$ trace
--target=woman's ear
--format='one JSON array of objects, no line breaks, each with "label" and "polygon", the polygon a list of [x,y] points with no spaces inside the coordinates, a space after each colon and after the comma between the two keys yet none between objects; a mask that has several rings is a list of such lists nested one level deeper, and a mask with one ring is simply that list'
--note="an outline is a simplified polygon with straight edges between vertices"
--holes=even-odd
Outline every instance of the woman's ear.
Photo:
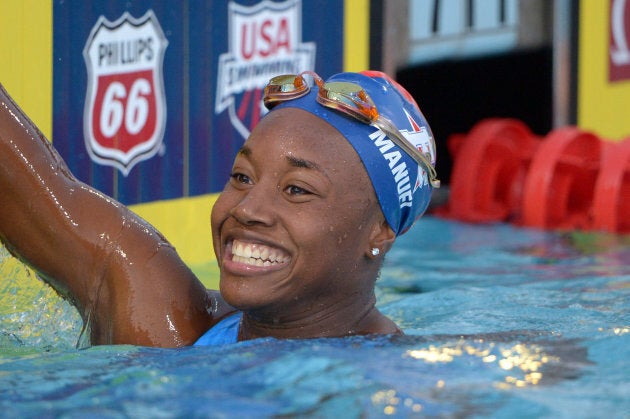
[{"label": "woman's ear", "polygon": [[382,220],[381,222],[374,224],[371,234],[370,233],[369,248],[366,252],[367,256],[372,259],[378,258],[389,251],[396,237],[394,232],[386,221]]}]

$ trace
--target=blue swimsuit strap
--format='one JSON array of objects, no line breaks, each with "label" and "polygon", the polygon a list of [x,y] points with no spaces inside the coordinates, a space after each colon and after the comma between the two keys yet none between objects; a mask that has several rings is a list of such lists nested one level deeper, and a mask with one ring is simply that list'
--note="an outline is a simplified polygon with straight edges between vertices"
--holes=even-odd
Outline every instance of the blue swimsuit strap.
[{"label": "blue swimsuit strap", "polygon": [[211,328],[195,342],[193,346],[210,346],[223,345],[237,342],[240,323],[242,316],[242,312],[239,311],[229,315]]}]

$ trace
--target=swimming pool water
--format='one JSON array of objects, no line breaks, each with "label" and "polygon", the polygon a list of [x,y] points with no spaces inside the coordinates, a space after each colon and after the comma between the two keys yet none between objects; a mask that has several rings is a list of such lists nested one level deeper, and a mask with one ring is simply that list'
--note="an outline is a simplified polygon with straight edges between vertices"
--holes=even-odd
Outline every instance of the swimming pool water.
[{"label": "swimming pool water", "polygon": [[261,339],[218,348],[159,349],[127,346],[108,346],[74,349],[81,328],[75,310],[35,279],[4,252],[0,252],[0,408],[6,417],[261,417],[284,416],[321,417],[589,417],[626,418],[630,416],[630,241],[627,237],[589,233],[554,233],[523,229],[507,225],[468,225],[425,216],[409,234],[402,236],[388,255],[377,289],[380,308],[406,330],[407,336],[301,340]]}]

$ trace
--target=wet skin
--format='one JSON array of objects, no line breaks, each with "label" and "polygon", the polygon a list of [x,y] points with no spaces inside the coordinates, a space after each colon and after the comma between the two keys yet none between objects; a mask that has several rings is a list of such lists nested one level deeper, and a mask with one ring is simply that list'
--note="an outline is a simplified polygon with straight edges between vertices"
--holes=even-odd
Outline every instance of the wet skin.
[{"label": "wet skin", "polygon": [[0,88],[0,239],[12,253],[37,270],[42,277],[77,307],[84,321],[89,324],[92,344],[130,344],[169,347],[189,345],[230,309],[215,293],[207,293],[205,288],[178,256],[174,248],[150,225],[119,203],[74,178],[59,155],[28,118],[10,98],[4,89]]},{"label": "wet skin", "polygon": [[212,223],[214,246],[221,269],[220,293],[227,302],[245,312],[240,339],[264,336],[300,338],[375,333],[398,333],[398,328],[375,308],[374,284],[383,258],[371,255],[371,248],[378,247],[384,255],[395,236],[384,220],[366,172],[358,156],[349,143],[329,124],[303,110],[288,108],[273,112],[261,121],[236,157],[230,180],[213,208]]},{"label": "wet skin", "polygon": [[[289,337],[312,337],[370,333],[398,333],[396,326],[374,308],[374,285],[382,258],[393,242],[393,234],[382,218],[365,172],[350,145],[331,126],[303,111],[286,109],[273,112],[259,124],[237,158],[234,173],[214,208],[212,219],[215,249],[221,266],[221,287],[225,300],[215,291],[207,291],[158,231],[122,205],[73,177],[56,151],[1,87],[0,90],[0,240],[12,253],[37,270],[41,277],[76,305],[85,322],[89,323],[92,344],[129,344],[167,347],[186,346],[234,309],[224,300],[245,311],[240,339],[262,336]],[[243,262],[251,250],[271,260],[268,266],[257,267]],[[371,256],[372,246],[382,251],[379,257]]]}]

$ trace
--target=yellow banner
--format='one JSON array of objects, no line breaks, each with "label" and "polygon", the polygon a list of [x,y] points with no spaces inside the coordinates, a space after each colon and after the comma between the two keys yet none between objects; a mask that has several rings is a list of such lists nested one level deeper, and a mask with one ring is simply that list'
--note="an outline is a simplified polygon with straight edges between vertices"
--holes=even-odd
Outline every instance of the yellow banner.
[{"label": "yellow banner", "polygon": [[52,2],[37,0],[24,0],[20,1],[0,1],[0,81],[12,97],[37,125],[47,138],[51,139],[52,127]]},{"label": "yellow banner", "polygon": [[[369,70],[369,19],[370,13],[369,0],[345,0],[344,9],[344,71],[356,71]],[[323,46],[318,46],[320,52]]]},{"label": "yellow banner", "polygon": [[[592,131],[601,137],[612,140],[622,140],[630,135],[630,79],[618,79],[611,82],[611,65],[610,61],[611,51],[615,51],[614,38],[611,34],[615,20],[611,14],[611,5],[615,3],[624,4],[615,0],[581,0],[579,12],[578,80],[577,109],[577,122],[580,127],[586,130]],[[630,22],[616,21],[617,26],[616,31],[622,37],[627,39],[630,34]]]}]

